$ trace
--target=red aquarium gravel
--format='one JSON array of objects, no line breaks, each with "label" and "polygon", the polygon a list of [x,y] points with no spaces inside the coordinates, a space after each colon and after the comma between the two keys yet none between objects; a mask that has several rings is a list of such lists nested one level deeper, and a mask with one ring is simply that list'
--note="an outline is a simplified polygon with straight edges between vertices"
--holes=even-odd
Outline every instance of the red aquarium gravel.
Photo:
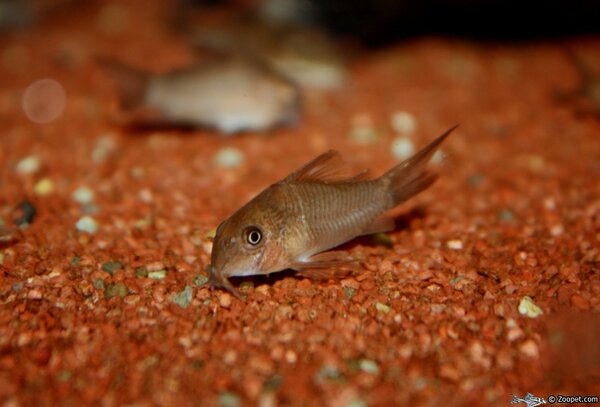
[{"label": "red aquarium gravel", "polygon": [[[185,65],[198,58],[181,37],[167,26],[162,2],[131,1],[110,3],[98,2],[68,11],[57,11],[37,24],[0,36],[0,398],[4,406],[92,405],[347,406],[422,405],[508,405],[513,396],[600,395],[600,120],[590,101],[557,98],[557,94],[579,88],[581,78],[565,46],[573,50],[600,76],[600,39],[502,44],[439,38],[412,39],[381,50],[361,53],[348,65],[347,84],[334,91],[303,90],[303,117],[295,127],[224,137],[212,130],[127,127],[113,119],[118,96],[112,82],[93,59],[102,54],[158,73]],[[243,302],[226,291],[204,287],[214,231],[220,222],[260,191],[327,149],[339,150],[352,170],[370,169],[377,176],[458,122],[461,126],[447,139],[432,166],[441,176],[435,185],[401,207],[394,232],[351,241],[340,248],[361,261],[353,274],[337,280],[314,281],[286,272],[231,281],[246,298]]]}]

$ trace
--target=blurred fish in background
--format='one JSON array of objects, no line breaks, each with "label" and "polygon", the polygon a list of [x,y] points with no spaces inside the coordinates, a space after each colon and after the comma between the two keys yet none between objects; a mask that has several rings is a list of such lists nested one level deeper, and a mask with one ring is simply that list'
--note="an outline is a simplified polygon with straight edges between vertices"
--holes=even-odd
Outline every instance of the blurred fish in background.
[{"label": "blurred fish in background", "polygon": [[327,91],[341,88],[346,82],[345,64],[334,40],[322,29],[309,23],[309,13],[304,11],[293,1],[285,1],[281,4],[268,1],[245,4],[235,2],[204,1],[200,2],[182,1],[175,6],[170,26],[190,45],[190,52],[197,55],[202,63],[163,74],[153,74],[108,58],[98,58],[98,62],[115,82],[119,95],[118,120],[123,123],[147,126],[167,125],[211,128],[227,135],[245,131],[258,132],[298,123],[301,117],[302,93],[309,89]]},{"label": "blurred fish in background", "polygon": [[213,28],[199,26],[191,30],[189,36],[192,44],[204,49],[231,54],[242,53],[251,55],[262,60],[303,88],[326,90],[337,89],[343,86],[346,80],[346,74],[343,58],[332,40],[325,32],[314,27],[304,26],[287,26],[263,24],[248,20],[244,21],[238,20],[223,27]]},{"label": "blurred fish in background", "polygon": [[[311,1],[307,0],[181,0],[172,4],[168,25],[190,48],[190,52],[203,60],[217,56],[216,62],[205,63],[164,74],[152,74],[112,61],[104,60],[102,64],[116,82],[120,94],[121,118],[124,122],[146,125],[180,125],[212,128],[228,135],[243,131],[261,131],[300,122],[302,106],[306,106],[315,91],[324,94],[352,86],[347,69],[356,55],[415,35],[448,33],[481,38],[532,38],[598,30],[596,24],[586,16],[599,7],[582,0],[578,0],[566,9],[554,0],[542,8],[535,4],[525,3],[516,7],[509,3],[493,0],[484,4],[467,0],[430,0],[423,2],[403,0],[346,1],[336,0]],[[594,87],[587,86],[584,90],[590,96]],[[485,17],[492,13],[496,18],[492,21]],[[511,29],[506,30],[505,21],[510,21]],[[577,25],[572,24],[572,16],[577,16]]]},{"label": "blurred fish in background", "polygon": [[231,134],[243,131],[262,131],[278,126],[295,124],[299,118],[300,99],[297,87],[290,81],[267,65],[257,60],[233,56],[219,61],[188,67],[162,74],[154,74],[108,58],[98,58],[98,62],[115,82],[119,93],[120,107],[117,118],[124,123],[136,125],[169,125],[213,128],[225,134]]},{"label": "blurred fish in background", "polygon": [[[193,46],[213,52],[231,54],[246,54],[262,60],[304,88],[327,90],[339,88],[344,85],[346,80],[345,59],[340,46],[338,38],[334,38],[316,19],[318,9],[317,5],[305,1],[287,0],[266,0],[242,3],[234,1],[188,1],[182,2],[173,24]],[[210,14],[218,16],[211,19]]]}]

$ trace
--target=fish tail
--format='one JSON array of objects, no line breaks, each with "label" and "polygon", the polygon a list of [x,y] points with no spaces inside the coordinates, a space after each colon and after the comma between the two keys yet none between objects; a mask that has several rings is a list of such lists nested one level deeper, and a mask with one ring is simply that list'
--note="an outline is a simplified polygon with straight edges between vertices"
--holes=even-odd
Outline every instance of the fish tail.
[{"label": "fish tail", "polygon": [[392,199],[392,207],[396,206],[421,192],[426,189],[434,183],[438,176],[437,174],[430,171],[426,168],[431,158],[441,144],[447,137],[458,125],[456,125],[448,130],[418,152],[412,157],[406,160],[394,167],[385,174],[381,178],[388,186]]},{"label": "fish tail", "polygon": [[119,102],[121,109],[129,110],[143,105],[150,76],[149,73],[120,62],[108,57],[95,57],[96,61],[108,74],[115,83],[119,93]]}]

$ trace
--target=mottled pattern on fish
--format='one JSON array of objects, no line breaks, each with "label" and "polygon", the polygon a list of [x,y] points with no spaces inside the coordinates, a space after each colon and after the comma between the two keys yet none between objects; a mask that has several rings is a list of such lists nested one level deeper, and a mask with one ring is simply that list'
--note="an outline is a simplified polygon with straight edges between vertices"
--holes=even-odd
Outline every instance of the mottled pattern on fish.
[{"label": "mottled pattern on fish", "polygon": [[211,284],[224,287],[238,295],[227,279],[232,276],[267,274],[290,268],[309,276],[315,270],[339,266],[349,261],[349,256],[335,252],[323,252],[361,235],[390,230],[394,227],[393,220],[385,215],[387,211],[427,188],[435,181],[437,175],[427,170],[426,166],[434,152],[454,128],[452,128],[432,142],[411,158],[394,167],[379,178],[367,179],[366,173],[344,178],[340,174],[339,155],[333,151],[322,154],[281,181],[271,186],[262,192],[219,225],[214,241],[211,264],[208,269]]}]

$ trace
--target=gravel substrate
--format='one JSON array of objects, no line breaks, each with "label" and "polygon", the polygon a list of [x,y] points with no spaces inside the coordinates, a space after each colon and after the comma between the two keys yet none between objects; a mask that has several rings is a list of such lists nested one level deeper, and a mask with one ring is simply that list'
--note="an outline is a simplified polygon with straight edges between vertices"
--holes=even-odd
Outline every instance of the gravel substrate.
[{"label": "gravel substrate", "polygon": [[[59,13],[41,24],[0,36],[0,400],[7,406],[32,405],[262,405],[509,405],[512,395],[597,394],[600,379],[600,121],[597,115],[556,99],[554,93],[576,88],[580,78],[560,43],[503,45],[431,38],[407,41],[387,49],[362,55],[349,66],[349,85],[332,92],[306,92],[303,119],[295,128],[224,138],[209,130],[127,128],[110,119],[117,98],[110,81],[93,62],[94,55],[109,55],[159,72],[192,62],[194,53],[164,24],[162,2],[128,1]],[[396,230],[384,236],[361,238],[342,246],[362,261],[354,274],[337,281],[315,281],[294,277],[292,272],[233,281],[247,297],[243,302],[224,291],[203,287],[215,226],[259,191],[323,151],[337,148],[353,170],[369,167],[378,175],[456,123],[462,124],[443,145],[443,155],[434,166],[442,175],[433,187],[401,207]],[[44,77],[54,80],[44,95],[54,107],[23,105],[25,89]],[[567,42],[600,74],[600,38]],[[63,99],[64,111],[54,106]]]}]

